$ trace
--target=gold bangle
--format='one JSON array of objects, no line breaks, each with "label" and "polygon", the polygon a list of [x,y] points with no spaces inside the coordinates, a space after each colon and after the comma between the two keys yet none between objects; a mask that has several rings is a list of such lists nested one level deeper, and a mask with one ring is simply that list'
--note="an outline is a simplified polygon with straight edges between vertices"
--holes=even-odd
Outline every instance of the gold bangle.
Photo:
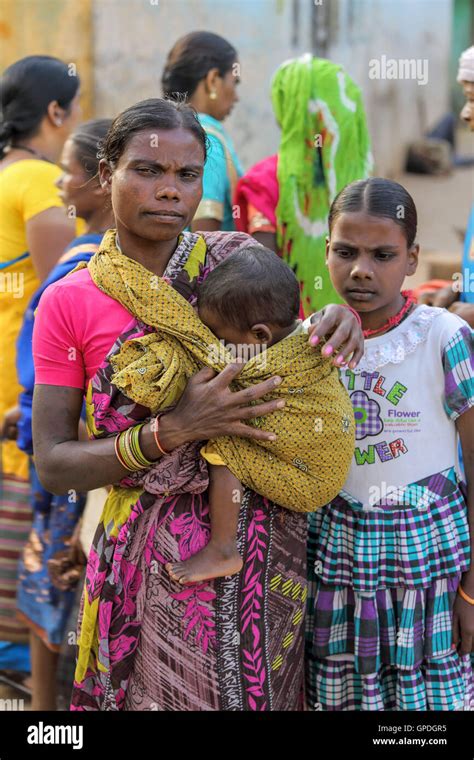
[{"label": "gold bangle", "polygon": [[121,434],[120,434],[116,436],[114,444],[116,457],[122,466],[126,469],[128,469],[128,467],[122,455],[120,448],[120,438]]},{"label": "gold bangle", "polygon": [[134,471],[141,470],[152,465],[152,461],[147,459],[141,450],[139,442],[139,434],[141,429],[145,423],[140,424],[121,432],[116,439],[115,444],[115,449],[117,457],[122,465],[130,471]]},{"label": "gold bangle", "polygon": [[128,470],[134,471],[139,468],[136,467],[130,452],[129,439],[129,428],[120,434],[118,445],[121,454],[126,466]]},{"label": "gold bangle", "polygon": [[474,598],[473,598],[466,594],[467,593],[463,590],[461,585],[459,583],[459,585],[457,590],[460,597],[470,605],[474,606]]},{"label": "gold bangle", "polygon": [[141,464],[142,468],[150,466],[153,463],[145,457],[142,451],[140,446],[139,439],[140,432],[143,427],[145,423],[141,423],[133,428],[130,437],[130,442],[133,454],[135,459],[137,463]]}]

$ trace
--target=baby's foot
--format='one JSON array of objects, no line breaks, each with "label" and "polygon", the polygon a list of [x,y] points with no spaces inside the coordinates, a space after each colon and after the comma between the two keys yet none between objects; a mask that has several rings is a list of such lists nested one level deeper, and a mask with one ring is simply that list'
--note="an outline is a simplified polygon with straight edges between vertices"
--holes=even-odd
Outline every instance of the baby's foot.
[{"label": "baby's foot", "polygon": [[212,541],[198,553],[185,561],[180,562],[166,563],[165,568],[173,580],[181,584],[195,583],[219,577],[229,576],[237,573],[242,569],[243,561],[235,545],[227,550]]}]

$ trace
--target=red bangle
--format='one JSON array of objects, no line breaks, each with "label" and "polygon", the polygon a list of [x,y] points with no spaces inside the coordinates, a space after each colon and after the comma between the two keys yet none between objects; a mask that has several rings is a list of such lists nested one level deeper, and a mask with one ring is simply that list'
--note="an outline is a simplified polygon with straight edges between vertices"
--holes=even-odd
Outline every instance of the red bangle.
[{"label": "red bangle", "polygon": [[158,449],[162,455],[166,455],[170,452],[165,451],[161,445],[159,441],[158,433],[159,431],[159,420],[162,414],[158,414],[153,421],[152,425],[153,429],[154,439]]},{"label": "red bangle", "polygon": [[355,316],[358,322],[360,327],[362,327],[361,318],[358,312],[353,308],[346,304],[343,304],[343,306],[353,313]]},{"label": "red bangle", "polygon": [[467,594],[462,587],[460,583],[457,590],[459,596],[470,605],[474,606],[474,599]]}]

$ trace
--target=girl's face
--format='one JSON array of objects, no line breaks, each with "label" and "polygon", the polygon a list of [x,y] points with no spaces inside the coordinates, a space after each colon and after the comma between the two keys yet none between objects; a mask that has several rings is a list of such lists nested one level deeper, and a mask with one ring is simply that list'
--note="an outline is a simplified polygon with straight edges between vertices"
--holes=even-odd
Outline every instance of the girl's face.
[{"label": "girl's face", "polygon": [[74,208],[75,216],[87,219],[97,206],[97,195],[103,196],[97,178],[90,178],[77,158],[75,146],[73,140],[69,138],[65,143],[59,163],[63,173],[56,182],[56,186],[60,189],[59,195],[65,206]]},{"label": "girl's face", "polygon": [[341,214],[335,220],[327,245],[326,258],[332,281],[339,295],[353,308],[363,315],[371,313],[380,316],[382,321],[398,311],[400,300],[400,291],[405,277],[416,272],[419,247],[415,244],[408,250],[403,228],[389,218],[376,216],[361,211]]},{"label": "girl's face", "polygon": [[132,135],[113,171],[105,160],[101,160],[99,166],[101,184],[111,195],[113,208],[118,230],[123,227],[136,236],[151,241],[170,241],[177,237],[193,218],[202,195],[202,180],[204,164],[204,151],[197,138],[187,129],[177,128],[169,130],[158,130],[148,129]]}]

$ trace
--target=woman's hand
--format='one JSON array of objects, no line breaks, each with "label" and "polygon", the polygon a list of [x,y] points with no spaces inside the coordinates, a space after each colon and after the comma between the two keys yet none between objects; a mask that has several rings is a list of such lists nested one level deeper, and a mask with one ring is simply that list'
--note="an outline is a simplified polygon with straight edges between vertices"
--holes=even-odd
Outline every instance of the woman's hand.
[{"label": "woman's hand", "polygon": [[[258,401],[277,387],[282,379],[276,376],[243,390],[232,392],[229,387],[231,383],[241,372],[243,364],[233,363],[228,365],[218,375],[209,368],[204,368],[190,379],[182,396],[173,410],[160,418],[159,438],[164,449],[168,451],[185,442],[196,440],[207,440],[215,437],[232,435],[259,440],[276,440],[275,434],[246,425],[244,421],[269,414],[284,407],[285,403],[281,398],[248,406],[252,402]],[[146,439],[143,435],[144,447]]]},{"label": "woman's hand", "polygon": [[0,425],[0,439],[16,440],[18,436],[18,428],[17,426],[21,416],[21,411],[19,406],[16,406],[9,409],[4,415]]},{"label": "woman's hand", "polygon": [[419,298],[419,302],[426,305],[443,308],[449,308],[459,297],[459,293],[455,292],[452,286],[448,286],[436,290],[423,292]]},{"label": "woman's hand", "polygon": [[323,337],[327,342],[322,351],[323,356],[335,355],[334,364],[339,367],[347,363],[350,369],[354,369],[362,358],[364,350],[364,340],[362,330],[357,318],[350,309],[343,305],[331,304],[312,316],[312,323],[309,329],[309,342],[313,347]]},{"label": "woman's hand", "polygon": [[474,304],[458,301],[457,301],[450,306],[449,311],[456,314],[467,322],[471,326],[469,327],[474,327]]}]

